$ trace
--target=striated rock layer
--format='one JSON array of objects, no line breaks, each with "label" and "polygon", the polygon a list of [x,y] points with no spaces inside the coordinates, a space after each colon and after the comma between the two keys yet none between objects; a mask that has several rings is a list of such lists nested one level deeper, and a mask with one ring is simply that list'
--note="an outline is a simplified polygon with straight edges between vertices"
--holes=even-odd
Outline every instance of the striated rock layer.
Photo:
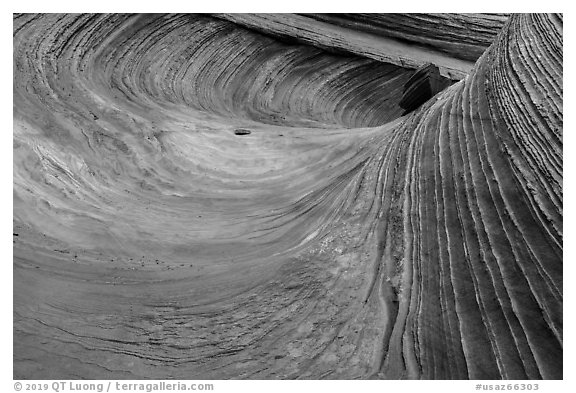
[{"label": "striated rock layer", "polygon": [[[435,60],[399,40],[390,45],[410,53],[411,65],[386,62],[360,50],[358,37],[324,30],[317,46],[271,37],[235,24],[229,16],[181,15],[14,15],[14,378],[179,379],[273,378],[562,379],[562,15],[512,15],[473,68],[456,72],[462,78],[404,117],[398,104],[415,67]],[[474,51],[457,60],[444,48],[442,58],[468,62]],[[355,50],[325,47],[336,40]],[[469,39],[473,47],[487,38]],[[409,28],[406,42],[418,35]]]},{"label": "striated rock layer", "polygon": [[410,68],[417,68],[431,61],[438,66],[442,75],[452,80],[460,80],[472,69],[474,62],[490,44],[507,19],[507,15],[474,14],[303,14],[213,14],[215,16],[281,39],[313,45],[331,52],[352,53],[380,61]]},{"label": "striated rock layer", "polygon": [[393,38],[414,45],[420,49],[427,48],[432,51],[443,52],[453,57],[474,62],[483,54],[484,50],[490,46],[495,37],[499,32],[508,18],[507,14],[419,14],[415,13],[405,14],[386,13],[388,14],[309,14],[305,16],[334,25],[383,37]]}]

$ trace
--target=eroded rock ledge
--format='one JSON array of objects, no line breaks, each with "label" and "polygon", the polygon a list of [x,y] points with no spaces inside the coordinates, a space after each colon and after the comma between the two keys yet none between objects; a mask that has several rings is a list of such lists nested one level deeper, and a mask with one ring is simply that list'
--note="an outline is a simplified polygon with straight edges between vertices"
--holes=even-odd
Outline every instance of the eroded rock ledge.
[{"label": "eroded rock ledge", "polygon": [[[14,15],[14,378],[177,379],[278,378],[562,379],[562,15],[512,15],[501,29],[503,16],[415,16],[396,18],[401,33],[405,20],[417,19],[405,33],[405,41],[417,40],[422,30],[421,47],[404,43],[382,31],[383,18],[364,16],[287,16],[125,15]],[[453,83],[406,117],[398,104],[415,67],[433,61]],[[293,41],[245,28],[256,20],[284,24],[282,35],[294,36]],[[324,24],[305,45],[296,31],[302,18]],[[437,20],[451,20],[442,36],[427,36]],[[398,47],[403,56],[385,50]]]}]

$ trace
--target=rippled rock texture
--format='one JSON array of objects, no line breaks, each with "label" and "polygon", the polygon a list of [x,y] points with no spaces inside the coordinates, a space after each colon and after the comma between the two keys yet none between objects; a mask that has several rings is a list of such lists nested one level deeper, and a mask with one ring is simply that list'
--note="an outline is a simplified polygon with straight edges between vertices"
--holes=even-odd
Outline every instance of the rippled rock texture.
[{"label": "rippled rock texture", "polygon": [[[562,379],[562,15],[348,15],[49,15],[14,15],[14,170],[14,378],[181,379],[272,378]],[[437,66],[446,88],[406,116],[398,104],[415,69],[428,62]]]}]

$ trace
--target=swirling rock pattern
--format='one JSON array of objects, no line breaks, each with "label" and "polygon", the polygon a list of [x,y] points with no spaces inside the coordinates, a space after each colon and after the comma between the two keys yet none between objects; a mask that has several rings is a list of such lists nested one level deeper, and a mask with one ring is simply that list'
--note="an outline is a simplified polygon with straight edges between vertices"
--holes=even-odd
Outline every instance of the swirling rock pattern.
[{"label": "swirling rock pattern", "polygon": [[[360,49],[362,40],[322,29],[318,40],[279,40],[235,23],[230,16],[182,15],[14,15],[14,378],[180,379],[271,378],[558,379],[562,371],[562,15],[512,15],[497,36],[490,29],[494,42],[470,69],[452,67],[480,55],[473,51],[458,59],[442,48],[440,68],[449,79],[460,79],[407,116],[399,106],[405,84],[418,66],[434,60],[421,51],[388,37],[389,46],[405,50],[413,60],[405,65]],[[485,45],[488,36],[479,34],[466,43],[473,46]],[[417,39],[413,30],[406,30],[407,41]],[[442,46],[452,48],[446,34]]]},{"label": "swirling rock pattern", "polygon": [[466,14],[460,15],[446,14],[331,14],[214,14],[214,16],[248,27],[272,36],[313,45],[331,51],[352,53],[384,62],[410,68],[417,68],[431,61],[439,67],[441,75],[454,80],[459,80],[466,76],[473,66],[475,61],[490,44],[507,19],[506,15]]}]

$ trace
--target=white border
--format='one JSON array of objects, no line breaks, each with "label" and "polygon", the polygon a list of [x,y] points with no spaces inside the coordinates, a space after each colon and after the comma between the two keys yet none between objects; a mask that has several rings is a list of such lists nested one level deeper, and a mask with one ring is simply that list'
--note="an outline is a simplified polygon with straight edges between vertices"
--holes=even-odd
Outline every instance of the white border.
[{"label": "white border", "polygon": [[[568,153],[564,165],[564,175],[565,211],[564,215],[566,247],[564,258],[564,276],[567,280],[564,291],[565,304],[564,323],[564,381],[539,381],[539,391],[560,392],[576,392],[576,370],[574,359],[574,318],[572,312],[574,305],[574,291],[570,285],[575,271],[576,256],[573,245],[576,241],[570,226],[576,221],[576,210],[572,204],[576,199],[574,188],[574,174],[576,170],[576,162],[573,153],[576,149],[574,120],[572,116],[574,77],[570,70],[575,70],[574,53],[574,33],[572,13],[567,1],[514,1],[482,0],[478,2],[466,1],[405,1],[401,2],[371,1],[332,1],[290,0],[277,3],[272,1],[211,1],[205,2],[164,0],[151,2],[97,0],[90,3],[77,1],[19,1],[2,6],[1,25],[2,53],[8,54],[11,46],[12,12],[295,12],[526,12],[564,12],[564,35],[565,87],[564,107],[568,109],[565,114],[565,130],[564,151]],[[6,127],[1,134],[1,161],[0,168],[2,191],[1,227],[2,257],[0,268],[3,321],[0,332],[2,338],[0,372],[0,390],[6,392],[14,391],[12,376],[12,250],[11,238],[12,192],[12,90],[7,87],[12,85],[12,63],[4,59],[0,74],[5,81],[2,96],[2,122]],[[472,392],[479,381],[219,381],[204,381],[215,383],[217,392],[286,392],[294,390],[303,391],[329,391],[333,393],[354,391],[360,389],[364,392],[384,392],[391,388],[403,392],[419,392],[423,389],[442,392]],[[524,384],[530,381],[517,381]],[[506,381],[501,384],[515,383]]]}]

